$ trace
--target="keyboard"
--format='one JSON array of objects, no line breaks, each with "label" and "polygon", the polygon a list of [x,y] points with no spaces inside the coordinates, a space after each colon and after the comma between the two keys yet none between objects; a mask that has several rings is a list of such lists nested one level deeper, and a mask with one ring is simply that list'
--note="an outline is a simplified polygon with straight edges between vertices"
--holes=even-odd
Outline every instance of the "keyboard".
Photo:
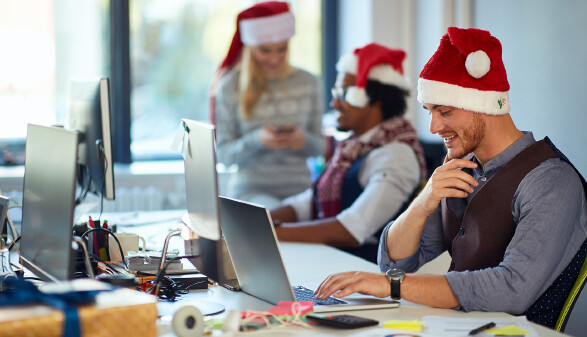
[{"label": "keyboard", "polygon": [[293,286],[294,295],[297,301],[313,301],[317,305],[327,305],[344,304],[348,303],[342,300],[338,299],[331,296],[324,300],[316,299],[315,295],[313,290],[306,288],[302,286]]}]

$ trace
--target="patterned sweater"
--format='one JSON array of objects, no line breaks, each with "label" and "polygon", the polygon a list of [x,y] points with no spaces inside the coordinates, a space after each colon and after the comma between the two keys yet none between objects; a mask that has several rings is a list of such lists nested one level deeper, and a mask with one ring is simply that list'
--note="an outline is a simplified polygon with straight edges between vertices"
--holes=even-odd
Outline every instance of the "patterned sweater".
[{"label": "patterned sweater", "polygon": [[[325,140],[322,134],[322,119],[324,111],[322,91],[316,77],[301,69],[295,69],[294,74],[284,79],[268,81],[269,90],[261,96],[253,110],[253,117],[248,120],[243,120],[239,111],[239,97],[237,89],[239,74],[238,70],[233,70],[220,79],[216,99],[217,154],[218,161],[227,165],[238,164],[238,173],[230,180],[229,189],[225,194],[237,198],[244,193],[255,192],[267,193],[282,199],[302,191],[311,186],[310,173],[305,160],[309,157],[325,154]],[[259,132],[262,127],[293,124],[303,132],[305,137],[305,146],[299,151],[284,149],[275,150],[264,147],[260,140]]]}]

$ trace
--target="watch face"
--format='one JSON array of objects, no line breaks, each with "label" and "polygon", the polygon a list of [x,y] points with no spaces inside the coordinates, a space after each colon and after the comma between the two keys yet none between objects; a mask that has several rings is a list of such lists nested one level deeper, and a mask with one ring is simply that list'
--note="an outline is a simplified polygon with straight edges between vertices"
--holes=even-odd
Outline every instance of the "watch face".
[{"label": "watch face", "polygon": [[404,276],[405,272],[403,270],[394,268],[386,272],[387,276],[391,279],[400,279]]}]

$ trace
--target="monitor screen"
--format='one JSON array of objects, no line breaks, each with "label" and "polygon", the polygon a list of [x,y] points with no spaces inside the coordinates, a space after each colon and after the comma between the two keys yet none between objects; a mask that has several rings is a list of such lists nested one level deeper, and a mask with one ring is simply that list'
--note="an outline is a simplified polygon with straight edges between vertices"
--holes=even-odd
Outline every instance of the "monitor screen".
[{"label": "monitor screen", "polygon": [[85,196],[87,192],[95,193],[104,198],[111,200],[115,199],[114,177],[113,166],[110,97],[110,84],[108,78],[98,78],[100,79],[74,80],[70,82],[67,128],[80,131],[79,166],[78,181],[82,190],[81,199]]},{"label": "monitor screen", "polygon": [[25,153],[25,165],[20,248],[22,265],[43,280],[54,281],[73,279],[74,267],[72,249],[72,231],[73,227],[76,189],[76,177],[78,146],[78,132],[56,127],[47,127],[28,124]]},{"label": "monitor screen", "polygon": [[189,259],[201,273],[220,283],[224,283],[228,280],[236,277],[225,245],[221,239],[217,175],[216,170],[215,139],[214,126],[207,124],[182,118],[182,127],[184,131],[182,154],[184,160],[187,209],[188,213],[182,219],[198,238],[185,241],[186,254],[197,256]]}]

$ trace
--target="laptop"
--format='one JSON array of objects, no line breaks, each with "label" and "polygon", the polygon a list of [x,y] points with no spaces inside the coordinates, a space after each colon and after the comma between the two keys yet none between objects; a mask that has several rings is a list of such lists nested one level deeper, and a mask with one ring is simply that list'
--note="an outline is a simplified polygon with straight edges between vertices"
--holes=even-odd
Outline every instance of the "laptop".
[{"label": "laptop", "polygon": [[[278,240],[276,236],[270,214],[266,208],[258,205],[224,197],[219,197],[220,202],[221,226],[228,249],[233,262],[238,280],[243,291],[253,296],[270,303],[276,304],[280,301],[296,301],[294,290],[289,280],[281,255]],[[325,304],[315,302],[314,312],[326,312],[373,309],[396,308],[400,302],[372,297],[357,297],[353,296],[342,299],[332,298],[337,304]],[[295,288],[304,288],[297,285]]]}]

